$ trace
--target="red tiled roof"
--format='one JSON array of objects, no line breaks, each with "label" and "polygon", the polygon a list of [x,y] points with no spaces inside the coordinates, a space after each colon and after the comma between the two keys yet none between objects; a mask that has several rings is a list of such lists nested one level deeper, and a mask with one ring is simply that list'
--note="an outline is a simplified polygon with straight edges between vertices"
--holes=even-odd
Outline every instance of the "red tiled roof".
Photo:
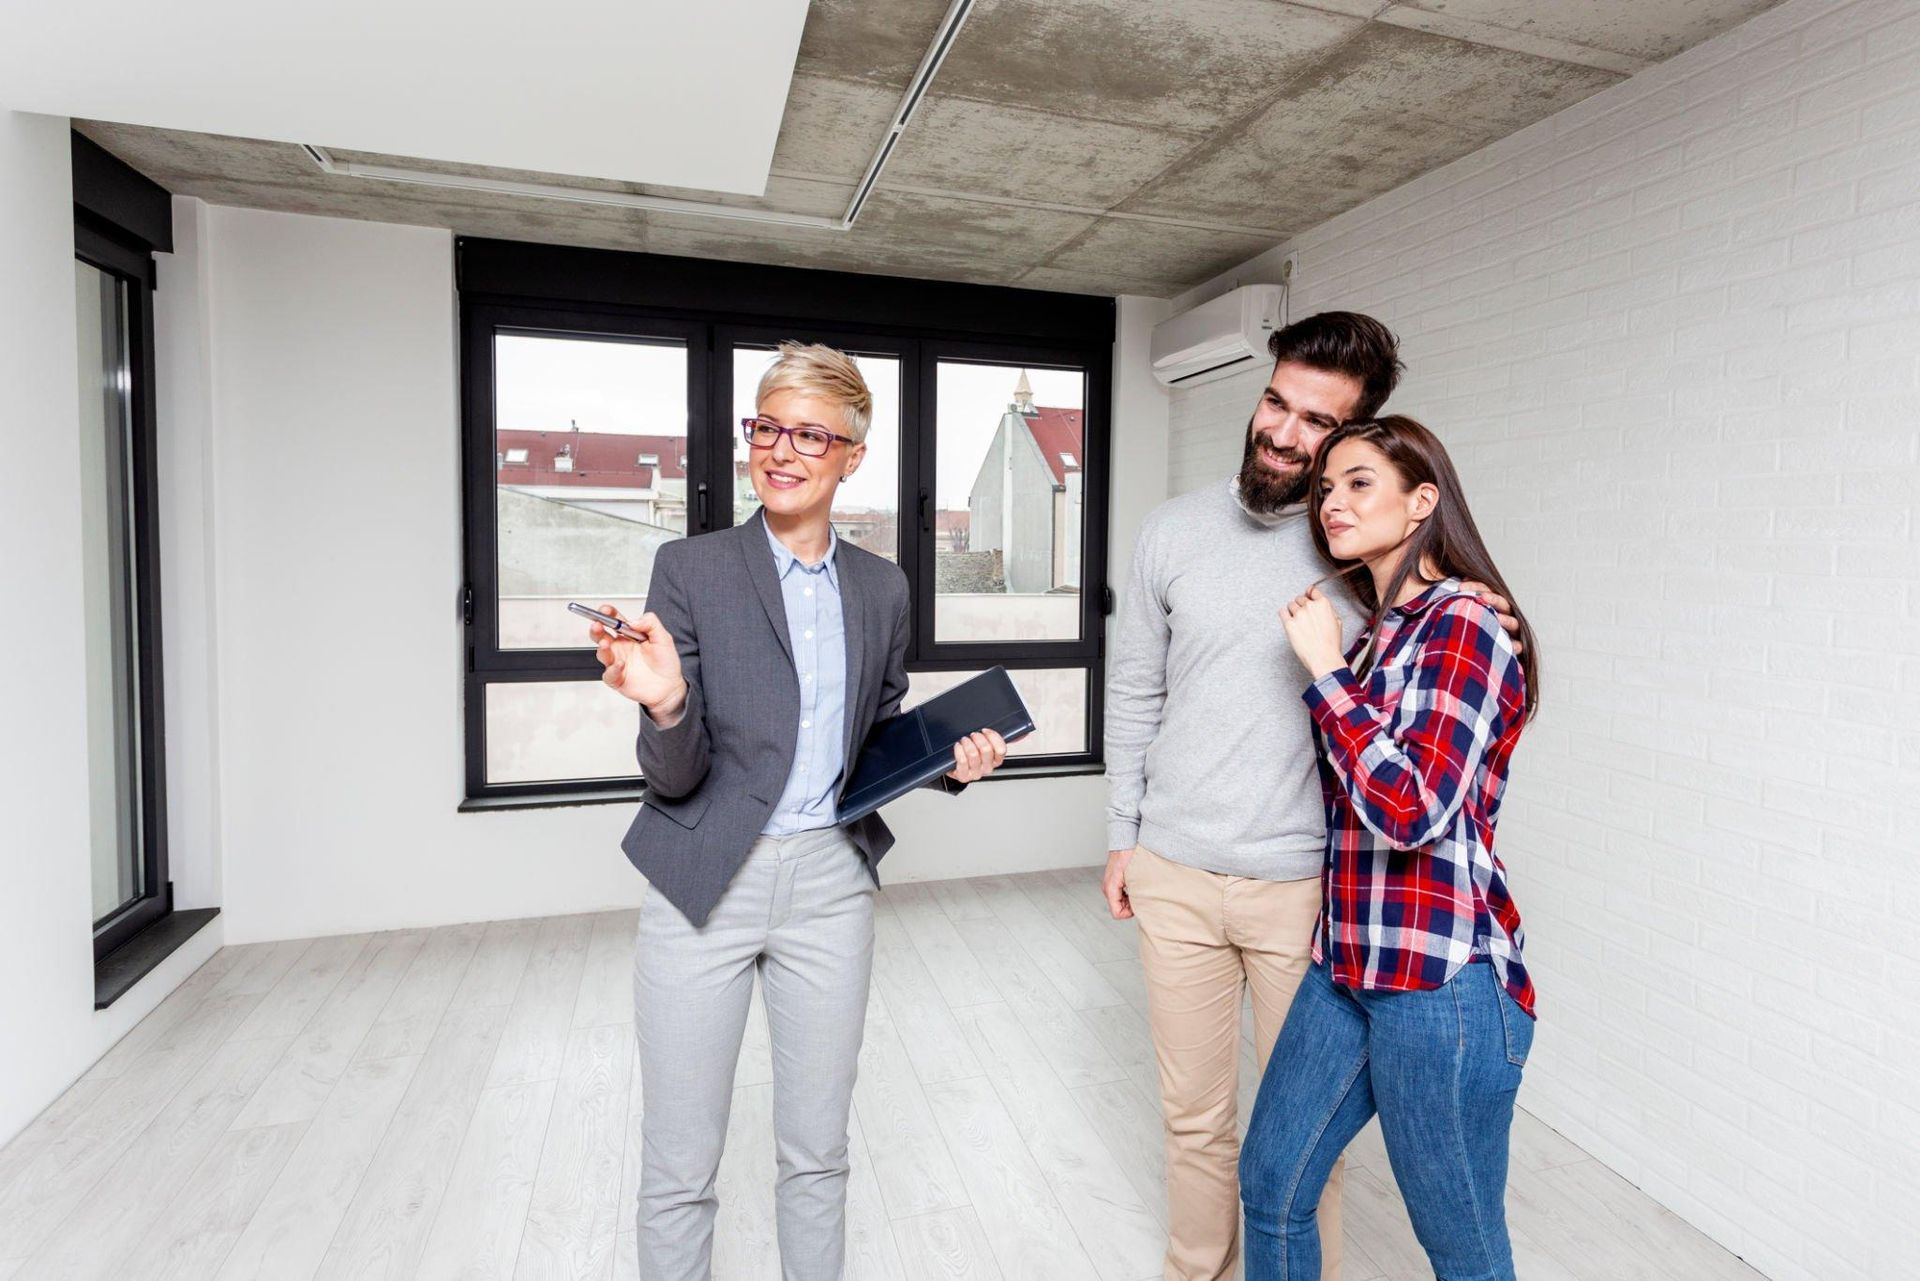
[{"label": "red tiled roof", "polygon": [[[687,446],[686,437],[570,431],[500,430],[497,435],[498,478],[508,484],[610,488],[652,488],[655,482],[654,467],[639,462],[642,455],[657,456],[659,474],[666,479],[685,479],[683,459]],[[556,470],[555,458],[571,447],[572,470]],[[526,449],[527,463],[505,463],[508,450]]]},{"label": "red tiled roof", "polygon": [[[1084,417],[1082,411],[1038,406],[1033,414],[1023,416],[1052,473],[1055,484],[1064,485],[1067,471],[1081,471],[1084,466],[1083,444],[1084,432]],[[1070,464],[1062,455],[1070,457]]]}]

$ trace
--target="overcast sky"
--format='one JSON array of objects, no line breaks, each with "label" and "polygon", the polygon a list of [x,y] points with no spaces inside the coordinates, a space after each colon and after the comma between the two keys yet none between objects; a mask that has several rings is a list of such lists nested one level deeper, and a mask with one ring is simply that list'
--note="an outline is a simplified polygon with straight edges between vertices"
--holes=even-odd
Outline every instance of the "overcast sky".
[{"label": "overcast sky", "polygon": [[[575,422],[582,431],[685,436],[687,431],[686,352],[681,346],[504,335],[496,340],[498,426],[510,430],[564,430]],[[1000,417],[1011,400],[1021,367],[943,362],[939,368],[936,408],[939,427],[938,505],[962,508]],[[892,509],[897,501],[899,454],[899,363],[891,357],[857,357],[876,402],[867,460],[843,489],[837,507]],[[1084,409],[1084,377],[1078,370],[1027,369],[1038,405]],[[752,395],[771,353],[745,353],[734,362],[734,421],[753,412]]]}]

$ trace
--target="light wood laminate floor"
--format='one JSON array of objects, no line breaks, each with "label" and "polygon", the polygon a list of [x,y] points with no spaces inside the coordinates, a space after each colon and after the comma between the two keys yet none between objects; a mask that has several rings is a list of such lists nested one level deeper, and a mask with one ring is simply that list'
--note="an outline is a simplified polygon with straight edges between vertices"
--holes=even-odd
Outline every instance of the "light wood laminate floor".
[{"label": "light wood laminate floor", "polygon": [[[0,1280],[72,1278],[609,1278],[635,1275],[633,1223],[641,1096],[630,1022],[631,911],[224,948],[0,1153]],[[1159,1276],[1164,1237],[1161,1125],[1132,924],[1107,919],[1093,869],[889,887],[878,900],[876,973],[854,1107],[848,1275],[880,1281],[932,1278],[1140,1281]],[[1520,1277],[1753,1281],[1757,1274],[1524,1111],[1516,1118],[1509,1203]],[[755,1008],[736,1078],[714,1265],[720,1281],[776,1279],[769,1049],[763,1014]],[[1349,1152],[1346,1281],[1428,1277],[1373,1125]],[[1249,1040],[1242,1053],[1242,1122],[1255,1089]]]}]

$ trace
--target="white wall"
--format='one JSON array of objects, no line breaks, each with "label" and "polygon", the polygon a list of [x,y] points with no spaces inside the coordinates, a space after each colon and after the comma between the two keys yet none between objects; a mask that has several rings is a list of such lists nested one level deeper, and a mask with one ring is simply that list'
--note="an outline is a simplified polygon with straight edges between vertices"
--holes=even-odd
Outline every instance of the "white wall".
[{"label": "white wall", "polygon": [[[1410,375],[1392,406],[1436,427],[1460,464],[1478,519],[1542,636],[1545,711],[1521,745],[1501,834],[1541,991],[1542,1029],[1521,1101],[1628,1178],[1781,1281],[1912,1275],[1920,1250],[1920,1114],[1910,1093],[1920,1061],[1920,845],[1907,823],[1920,774],[1920,32],[1920,11],[1901,0],[1795,0],[1528,130],[1347,213],[1195,293],[1275,277],[1282,253],[1300,252],[1294,315],[1341,306],[1375,313],[1402,333]],[[1232,468],[1257,379],[1178,395],[1173,415],[1175,488],[1211,481]]]},{"label": "white wall", "polygon": [[216,526],[209,476],[212,354],[208,345],[208,207],[197,199],[174,198],[174,252],[156,256],[155,323],[156,438],[161,498],[162,619],[170,865],[178,907],[221,905],[221,827],[219,818],[217,646],[214,642],[213,558]]},{"label": "white wall", "polygon": [[8,921],[0,933],[0,1011],[6,1049],[0,1052],[0,1144],[10,1138],[219,945],[219,926],[208,927],[105,1012],[94,1013],[85,654],[72,629],[81,609],[80,467],[69,129],[64,119],[0,111],[0,320],[0,440],[9,463],[0,473],[0,594],[6,626],[0,629],[0,702],[7,731],[0,733],[0,813],[6,815],[0,865]]},{"label": "white wall", "polygon": [[[636,902],[641,883],[618,848],[631,804],[462,814],[460,631],[453,602],[461,579],[454,287],[446,232],[214,207],[203,214],[212,420],[209,440],[176,447],[203,467],[197,532],[182,532],[180,544],[212,547],[210,625],[197,648],[182,642],[170,657],[197,670],[218,715],[207,733],[220,767],[186,806],[218,818],[227,935],[236,941],[592,910]],[[886,867],[899,880],[1096,863],[1102,857],[1104,780],[1084,777],[993,782],[958,800],[916,795],[888,811],[902,841]],[[1143,507],[1164,496],[1166,400],[1144,371],[1147,317],[1164,304],[1126,299],[1117,351],[1115,533],[1121,575]]]}]

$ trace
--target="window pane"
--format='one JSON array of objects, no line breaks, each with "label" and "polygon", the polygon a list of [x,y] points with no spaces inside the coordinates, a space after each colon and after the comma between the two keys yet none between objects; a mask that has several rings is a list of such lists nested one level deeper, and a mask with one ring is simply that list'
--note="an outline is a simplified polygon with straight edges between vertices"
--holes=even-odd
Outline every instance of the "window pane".
[{"label": "window pane", "polygon": [[1079,639],[1086,381],[1084,371],[942,361],[936,368],[937,490],[935,520],[935,640],[939,642],[1062,640]]},{"label": "window pane", "polygon": [[[866,442],[868,451],[857,473],[842,484],[833,508],[832,521],[838,535],[850,543],[896,562],[900,453],[900,360],[893,356],[855,355],[854,359],[874,398],[873,416]],[[774,352],[767,347],[735,346],[733,364],[733,417],[735,460],[734,524],[745,522],[759,504],[747,472],[751,451],[738,427],[740,420],[756,413],[755,398],[759,380],[773,361]]]},{"label": "window pane", "polygon": [[[1086,753],[1088,733],[1087,668],[1009,670],[1009,675],[1037,725],[1034,732],[1010,746],[1009,757]],[[971,678],[979,672],[922,672],[911,673],[909,690],[902,704],[908,709]]]},{"label": "window pane", "polygon": [[117,277],[76,261],[76,287],[82,491],[82,540],[88,706],[93,906],[97,922],[147,894],[143,841],[137,663],[140,641],[136,615],[132,460],[131,367],[127,328],[127,288]]},{"label": "window pane", "polygon": [[687,355],[684,345],[674,340],[618,340],[500,333],[495,337],[499,648],[503,649],[586,647],[586,623],[566,611],[566,602],[613,603],[624,612],[643,610],[656,548],[687,533],[688,446]]},{"label": "window pane", "polygon": [[638,776],[635,752],[639,707],[596,680],[497,683],[486,686],[485,727],[488,784],[601,779]]}]

